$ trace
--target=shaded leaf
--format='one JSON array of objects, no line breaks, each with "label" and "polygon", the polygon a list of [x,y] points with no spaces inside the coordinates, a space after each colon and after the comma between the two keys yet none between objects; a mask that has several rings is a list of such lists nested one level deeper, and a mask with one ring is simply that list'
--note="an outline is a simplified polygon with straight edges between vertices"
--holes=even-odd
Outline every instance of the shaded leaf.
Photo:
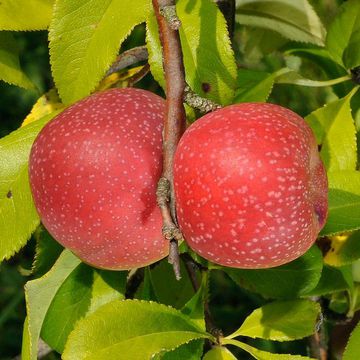
[{"label": "shaded leaf", "polygon": [[287,264],[277,267],[266,269],[249,270],[226,268],[220,268],[227,273],[236,283],[245,288],[269,298],[295,298],[307,293],[316,286],[320,278],[323,264],[320,250],[314,245],[310,250],[301,257]]},{"label": "shaded leaf", "polygon": [[132,0],[57,0],[49,34],[52,71],[60,95],[64,103],[69,104],[90,94],[95,88],[108,69],[111,63],[115,58],[121,44],[136,25],[145,21],[149,14],[151,2],[147,0],[138,0],[135,7]]},{"label": "shaded leaf", "polygon": [[157,266],[151,271],[151,276],[152,284],[156,298],[161,303],[172,306],[179,309],[183,307],[187,302],[194,294],[194,291],[190,280],[183,262],[180,263],[181,269],[182,278],[178,281],[174,281],[174,274],[173,269],[166,259]]},{"label": "shaded leaf", "polygon": [[320,280],[316,287],[309,292],[306,296],[319,296],[331,293],[348,289],[348,285],[341,268],[336,268],[324,265]]},{"label": "shaded leaf", "polygon": [[326,39],[326,46],[333,59],[339,64],[344,66],[345,68],[349,69],[360,65],[360,54],[359,50],[360,42],[360,2],[357,0],[349,0],[340,7],[339,12],[330,26]]},{"label": "shaded leaf", "polygon": [[151,360],[201,360],[202,358],[203,348],[204,344],[204,340],[193,340],[186,344],[181,345],[175,349],[171,351],[160,353],[154,356]]},{"label": "shaded leaf", "polygon": [[[21,69],[19,59],[19,50],[16,42],[12,34],[8,32],[0,31],[0,79],[6,82],[26,89],[30,89],[35,88],[31,81],[27,76]],[[1,8],[2,4],[0,2],[0,22],[1,20]]]},{"label": "shaded leaf", "polygon": [[34,237],[36,241],[36,248],[34,261],[32,265],[32,272],[36,274],[37,277],[40,277],[50,270],[63,250],[63,247],[55,240],[41,224],[36,230],[34,234]]},{"label": "shaded leaf", "polygon": [[30,30],[42,30],[47,28],[50,22],[54,0],[2,0],[0,3],[0,30],[13,30],[17,31]]},{"label": "shaded leaf", "polygon": [[29,340],[25,342],[27,346],[25,350],[23,348],[23,355],[25,359],[33,360],[37,359],[38,342],[43,322],[47,312],[58,290],[66,279],[80,263],[80,260],[73,255],[70,251],[65,250],[61,255],[51,270],[44,277],[30,281],[25,286],[25,292],[27,307]]},{"label": "shaded leaf", "polygon": [[275,78],[276,75],[265,72],[246,69],[238,69],[238,86],[235,93],[234,103],[247,102],[266,102],[272,90]]},{"label": "shaded leaf", "polygon": [[70,333],[78,320],[95,311],[101,306],[116,299],[120,300],[124,299],[127,271],[118,272],[114,271],[96,270],[82,263],[81,262],[69,275],[58,290],[46,314],[42,328],[41,337],[54,349],[60,353],[63,352],[65,344]]},{"label": "shaded leaf", "polygon": [[268,340],[289,341],[303,338],[314,333],[317,320],[320,310],[319,304],[308,300],[295,300],[291,301],[278,301],[263,306],[253,311],[245,320],[241,327],[226,338],[233,338],[239,336],[246,336],[254,338],[260,338]]},{"label": "shaded leaf", "polygon": [[323,45],[325,37],[325,30],[319,18],[307,0],[294,1],[290,0],[236,0],[237,9],[236,14],[236,20],[238,24],[264,28],[278,32],[283,36],[291,40],[312,43],[318,45]]},{"label": "shaded leaf", "polygon": [[31,234],[39,224],[39,218],[33,203],[28,178],[28,158],[33,141],[41,129],[57,113],[53,113],[37,121],[17,130],[6,136],[0,139],[0,166],[1,170],[0,175],[0,261],[9,258],[23,246],[25,245]]},{"label": "shaded leaf", "polygon": [[147,360],[157,353],[166,349],[173,349],[192,340],[212,337],[204,332],[186,316],[179,311],[161,304],[136,300],[126,300],[124,301],[114,301],[103,306],[93,313],[78,322],[74,330],[70,335],[63,356],[63,360],[82,359],[92,360],[112,358],[128,360]]},{"label": "shaded leaf", "polygon": [[[233,97],[236,79],[236,65],[224,17],[215,4],[209,0],[188,2],[188,0],[179,0],[176,5],[177,7],[177,14],[182,23],[180,30],[180,35],[184,59],[184,63],[187,82],[195,92],[202,96],[224,105],[230,103]],[[157,23],[154,14],[147,20],[147,44],[149,52],[149,61],[154,78],[164,87],[164,80],[162,64],[162,52],[158,35]]]}]

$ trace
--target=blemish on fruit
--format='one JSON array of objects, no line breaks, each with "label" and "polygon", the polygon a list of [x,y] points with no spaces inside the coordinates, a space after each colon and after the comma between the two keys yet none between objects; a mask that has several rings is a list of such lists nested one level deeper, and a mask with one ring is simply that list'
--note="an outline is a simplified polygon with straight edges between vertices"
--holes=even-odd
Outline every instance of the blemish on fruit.
[{"label": "blemish on fruit", "polygon": [[13,191],[9,190],[6,196],[8,199],[12,198],[13,196],[12,192]]}]

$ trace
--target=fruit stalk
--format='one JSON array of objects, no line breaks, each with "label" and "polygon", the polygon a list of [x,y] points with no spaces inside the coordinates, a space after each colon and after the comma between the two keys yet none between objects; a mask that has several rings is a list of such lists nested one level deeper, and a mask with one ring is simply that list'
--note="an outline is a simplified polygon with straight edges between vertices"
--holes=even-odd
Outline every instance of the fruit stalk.
[{"label": "fruit stalk", "polygon": [[163,141],[163,173],[159,183],[158,196],[158,202],[163,218],[163,230],[164,236],[170,240],[170,245],[169,262],[173,265],[176,278],[180,279],[180,272],[178,248],[177,243],[181,236],[177,226],[175,207],[175,201],[173,187],[173,161],[176,148],[181,136],[185,130],[186,124],[186,119],[185,110],[183,104],[183,97],[185,85],[185,78],[182,51],[180,41],[179,33],[163,15],[167,7],[174,9],[175,4],[175,0],[153,0],[152,2],[158,25],[163,54],[163,63],[166,85],[166,107],[164,120]]}]

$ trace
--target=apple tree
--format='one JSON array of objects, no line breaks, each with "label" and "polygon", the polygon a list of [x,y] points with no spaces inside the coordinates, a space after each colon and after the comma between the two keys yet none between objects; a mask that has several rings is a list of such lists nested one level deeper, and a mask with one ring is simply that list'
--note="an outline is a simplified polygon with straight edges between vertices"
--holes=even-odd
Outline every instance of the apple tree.
[{"label": "apple tree", "polygon": [[[358,359],[360,351],[360,175],[359,171],[360,95],[360,2],[356,0],[136,0],[0,0],[0,99],[22,120],[19,128],[1,126],[0,158],[0,291],[8,274],[19,273],[25,288],[7,299],[0,317],[0,332],[5,331],[14,308],[26,304],[19,358],[33,360],[38,358],[74,360],[133,359],[193,360],[248,359]],[[34,49],[24,47],[30,31],[50,65],[48,69],[34,62],[30,68],[22,64]],[[6,100],[9,89],[15,89],[20,102],[32,103],[27,115]],[[5,343],[0,341],[6,359],[11,358]]]}]

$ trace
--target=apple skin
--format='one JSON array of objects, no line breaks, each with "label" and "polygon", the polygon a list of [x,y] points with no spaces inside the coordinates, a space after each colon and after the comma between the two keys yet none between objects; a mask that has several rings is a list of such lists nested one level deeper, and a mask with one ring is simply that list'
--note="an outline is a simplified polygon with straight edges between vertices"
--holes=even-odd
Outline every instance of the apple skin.
[{"label": "apple skin", "polygon": [[45,126],[36,139],[31,150],[29,169],[30,184],[36,208],[44,225],[57,241],[72,251],[86,263],[99,268],[120,270],[141,267],[161,259],[168,254],[168,241],[164,240],[161,232],[162,224],[161,214],[156,204],[156,186],[162,170],[162,125],[166,102],[160,97],[148,91],[131,88],[109,90],[95,94],[69,107]]},{"label": "apple skin", "polygon": [[318,153],[316,141],[310,128],[302,118],[288,109],[268,103],[244,103],[229,106],[204,116],[189,127],[181,139],[175,155],[174,164],[174,187],[176,199],[178,221],[182,232],[188,244],[196,253],[213,262],[225,266],[252,269],[274,267],[291,261],[306,252],[316,239],[319,232],[325,223],[328,208],[327,197],[328,188],[325,170]]}]

